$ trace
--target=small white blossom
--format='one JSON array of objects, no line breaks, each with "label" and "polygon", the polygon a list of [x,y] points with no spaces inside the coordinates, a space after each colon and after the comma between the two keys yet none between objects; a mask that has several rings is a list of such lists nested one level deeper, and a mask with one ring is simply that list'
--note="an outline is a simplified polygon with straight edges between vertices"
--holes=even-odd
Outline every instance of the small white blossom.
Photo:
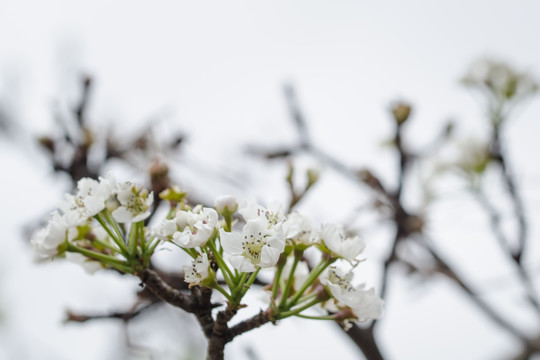
[{"label": "small white blossom", "polygon": [[106,202],[113,194],[115,187],[115,181],[109,174],[106,178],[100,177],[98,181],[88,178],[80,179],[77,185],[78,190],[76,197],[84,204],[89,216],[93,216],[102,211],[105,207]]},{"label": "small white blossom", "polygon": [[321,276],[321,283],[327,287],[332,295],[337,301],[338,306],[346,306],[352,309],[357,321],[361,322],[378,318],[382,313],[383,301],[375,294],[373,289],[365,290],[363,285],[354,287],[351,282],[354,274],[350,271],[346,273],[335,267],[331,266]]},{"label": "small white blossom", "polygon": [[277,263],[280,255],[284,251],[285,241],[282,233],[270,227],[266,218],[263,217],[258,219],[250,221],[243,227],[242,233],[236,232],[226,232],[220,228],[220,237],[223,248],[230,256],[228,259],[232,266],[242,272],[254,272],[258,267],[265,268],[271,267]]},{"label": "small white blossom", "polygon": [[221,213],[225,210],[230,211],[231,213],[235,211],[238,207],[238,203],[236,198],[232,195],[221,195],[216,198],[215,203],[215,209],[220,213]]},{"label": "small white blossom", "polygon": [[295,244],[312,245],[316,239],[312,235],[312,224],[310,219],[302,214],[296,211],[294,211],[288,215],[286,221],[284,221],[282,226],[286,239],[291,239]]},{"label": "small white blossom", "polygon": [[272,202],[268,208],[262,206],[257,204],[253,201],[249,201],[246,206],[240,209],[239,212],[246,221],[256,220],[260,218],[265,218],[269,226],[277,226],[281,224],[285,218],[283,212],[282,205],[278,202]]},{"label": "small white blossom", "polygon": [[75,195],[69,194],[65,194],[65,199],[59,206],[62,211],[66,214],[71,213],[82,221],[97,214],[105,208],[107,200],[113,195],[115,184],[114,180],[111,175],[105,178],[101,177],[97,180],[89,178],[83,178],[78,181],[77,186],[77,191]]},{"label": "small white blossom", "polygon": [[82,202],[77,199],[77,197],[72,194],[65,194],[64,199],[58,206],[61,211],[65,214],[69,214],[70,217],[78,219],[76,220],[82,222],[87,220],[90,216],[87,209]]},{"label": "small white blossom", "polygon": [[353,236],[351,237],[346,235],[342,227],[335,224],[327,224],[322,226],[322,228],[319,234],[320,238],[324,243],[327,248],[337,255],[351,261],[355,260],[358,255],[365,249],[365,242],[357,236]]},{"label": "small white blossom", "polygon": [[36,254],[39,258],[50,258],[58,253],[57,248],[66,241],[71,241],[78,235],[77,224],[78,217],[71,215],[73,214],[61,215],[56,210],[53,214],[46,227],[38,231],[31,240],[31,242],[34,247]]},{"label": "small white blossom", "polygon": [[153,235],[157,237],[159,239],[165,241],[170,240],[170,239],[177,230],[176,220],[172,220],[164,219],[153,231]]},{"label": "small white blossom", "polygon": [[183,266],[185,282],[188,282],[192,286],[200,284],[203,281],[209,276],[209,271],[210,265],[207,254],[203,253],[193,260],[192,261],[191,265],[187,265]]},{"label": "small white blossom", "polygon": [[193,248],[197,246],[203,246],[208,240],[214,231],[218,218],[217,212],[211,208],[204,208],[201,206],[197,206],[191,211],[179,211],[176,216],[176,224],[181,230],[174,232],[172,240],[176,244],[185,248]]},{"label": "small white blossom", "polygon": [[147,218],[150,214],[150,210],[153,200],[153,193],[148,194],[147,190],[142,189],[129,182],[124,182],[117,185],[117,199],[120,204],[120,206],[112,212],[114,219],[120,223],[135,222],[141,221]]}]

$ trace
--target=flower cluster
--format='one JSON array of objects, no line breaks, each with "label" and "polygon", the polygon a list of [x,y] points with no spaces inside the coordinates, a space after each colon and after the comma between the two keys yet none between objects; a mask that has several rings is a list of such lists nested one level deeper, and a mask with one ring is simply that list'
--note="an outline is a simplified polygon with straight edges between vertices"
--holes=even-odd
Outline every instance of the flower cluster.
[{"label": "flower cluster", "polygon": [[[274,320],[296,315],[306,317],[305,310],[318,305],[320,310],[331,313],[310,318],[340,320],[347,324],[350,320],[365,321],[379,317],[382,311],[382,300],[371,290],[364,290],[362,286],[354,287],[351,283],[353,273],[341,274],[333,264],[339,262],[355,265],[366,244],[356,235],[348,235],[341,226],[334,224],[325,224],[317,231],[308,217],[296,211],[285,214],[281,205],[275,202],[266,208],[252,201],[239,208],[236,198],[229,194],[216,198],[214,209],[198,205],[192,208],[181,202],[174,204],[168,217],[153,229],[153,234],[163,241],[169,241],[184,250],[192,259],[191,264],[183,266],[186,281],[192,286],[208,286],[221,292],[233,306],[238,306],[244,294],[254,281],[261,269],[268,269],[274,272],[274,280],[267,286]],[[310,268],[303,254],[310,248],[319,254],[319,264]],[[218,275],[227,286],[221,287],[216,280]],[[212,263],[216,264],[217,271],[213,271]]]},{"label": "flower cluster", "polygon": [[[67,255],[67,258],[83,265],[87,271],[92,272],[102,267],[112,267],[122,271],[127,271],[127,259],[133,257],[138,248],[146,243],[138,241],[144,238],[144,230],[143,221],[150,216],[150,211],[153,200],[153,194],[129,182],[117,182],[111,175],[97,179],[83,178],[78,182],[75,194],[66,194],[64,199],[59,206],[59,211],[54,211],[46,227],[37,232],[33,237],[31,241],[38,259],[44,259]],[[131,243],[125,242],[128,235]],[[132,224],[131,228],[127,228],[128,223]]]},{"label": "flower cluster", "polygon": [[[336,266],[340,262],[348,266],[355,266],[365,246],[359,236],[347,234],[342,227],[335,224],[324,224],[316,231],[309,218],[296,211],[286,214],[278,202],[265,207],[251,201],[240,208],[235,197],[228,195],[218,197],[213,208],[201,205],[191,206],[184,201],[184,195],[178,188],[171,188],[160,194],[161,198],[169,201],[170,208],[166,217],[150,230],[144,226],[144,220],[149,216],[153,198],[152,194],[128,182],[118,183],[111,177],[80,180],[75,195],[67,195],[60,207],[61,212],[54,212],[47,226],[36,235],[33,242],[39,255],[48,258],[62,255],[83,265],[90,272],[103,268],[112,268],[126,273],[139,274],[147,267],[156,247],[159,243],[170,242],[190,256],[192,262],[183,266],[184,278],[190,287],[203,286],[219,291],[225,297],[232,308],[240,309],[242,299],[255,281],[262,268],[273,275],[273,279],[266,287],[270,296],[269,312],[273,320],[296,316],[343,321],[344,324],[352,320],[365,321],[379,317],[382,310],[382,301],[373,292],[351,284],[353,272],[341,273]],[[319,315],[306,315],[306,309],[319,308]],[[311,257],[303,256],[309,249]]]}]

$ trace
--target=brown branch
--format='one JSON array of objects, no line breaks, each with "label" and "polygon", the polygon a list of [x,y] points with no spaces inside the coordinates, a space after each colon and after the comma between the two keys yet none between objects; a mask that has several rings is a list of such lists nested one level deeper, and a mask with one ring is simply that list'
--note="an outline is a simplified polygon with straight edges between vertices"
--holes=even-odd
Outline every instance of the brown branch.
[{"label": "brown branch", "polygon": [[124,321],[128,321],[136,317],[147,310],[151,308],[160,302],[156,301],[155,302],[151,302],[135,310],[131,310],[123,312],[115,312],[106,314],[102,314],[92,315],[76,313],[69,310],[66,311],[66,318],[63,322],[79,322],[79,323],[96,320],[109,319],[118,319]]},{"label": "brown branch", "polygon": [[500,166],[502,177],[514,206],[515,216],[518,221],[518,233],[517,237],[518,241],[518,247],[512,254],[516,262],[520,263],[521,259],[526,247],[526,244],[528,229],[523,202],[518,192],[515,182],[508,165],[505,154],[504,154],[500,136],[500,126],[494,126],[490,147],[491,156]]},{"label": "brown branch", "polygon": [[368,360],[383,360],[384,358],[378,346],[374,336],[374,328],[370,326],[366,328],[363,328],[355,324],[351,328],[345,332],[349,337],[360,349],[366,358]]},{"label": "brown branch", "polygon": [[173,288],[169,285],[153,270],[146,268],[139,276],[143,284],[156,296],[166,302],[176,307],[178,307],[188,312],[193,312],[199,307],[193,296]]},{"label": "brown branch", "polygon": [[292,120],[296,127],[296,131],[299,136],[300,140],[300,148],[306,148],[310,146],[312,142],[309,133],[307,123],[302,111],[300,109],[296,95],[295,87],[289,84],[284,86],[284,93],[286,102],[288,106],[289,112]]},{"label": "brown branch", "polygon": [[78,124],[81,128],[84,127],[85,123],[86,108],[88,103],[92,81],[92,78],[88,76],[84,76],[82,80],[83,92],[79,103],[74,110]]},{"label": "brown branch", "polygon": [[270,309],[265,311],[261,311],[256,315],[251,318],[241,322],[229,329],[227,336],[228,341],[230,341],[235,337],[253,329],[257,328],[271,321]]}]

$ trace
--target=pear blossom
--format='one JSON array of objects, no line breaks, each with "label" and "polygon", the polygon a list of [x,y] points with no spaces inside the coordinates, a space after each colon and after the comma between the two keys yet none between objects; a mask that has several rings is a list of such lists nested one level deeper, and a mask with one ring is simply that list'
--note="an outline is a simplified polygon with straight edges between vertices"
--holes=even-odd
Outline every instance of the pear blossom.
[{"label": "pear blossom", "polygon": [[277,262],[281,253],[284,251],[285,243],[285,239],[281,232],[270,227],[266,217],[262,217],[247,222],[241,232],[226,232],[220,228],[220,234],[221,244],[224,250],[230,255],[228,259],[232,266],[242,272],[252,272],[259,268],[266,268],[274,266]]},{"label": "pear blossom", "polygon": [[308,246],[312,245],[316,240],[316,238],[312,236],[312,224],[310,219],[296,210],[288,215],[282,226],[286,239],[290,239],[296,244],[300,244]]},{"label": "pear blossom", "polygon": [[177,233],[177,225],[175,220],[164,219],[153,231],[153,235],[157,237],[159,239],[165,241],[170,240],[172,236],[176,231]]},{"label": "pear blossom", "polygon": [[107,178],[100,177],[99,181],[91,178],[83,178],[78,181],[77,186],[77,191],[75,195],[69,194],[65,194],[65,199],[59,206],[64,213],[73,213],[82,220],[86,218],[91,217],[102,211],[105,208],[107,200],[113,195],[115,184],[114,179],[110,176],[105,177]]},{"label": "pear blossom", "polygon": [[206,253],[202,253],[195,258],[190,265],[183,266],[185,283],[186,282],[190,283],[190,287],[199,284],[207,278],[209,277],[210,271],[210,265],[208,257]]},{"label": "pear blossom", "polygon": [[[180,229],[172,234],[172,241],[178,245],[187,248],[192,248],[204,245],[208,240],[214,231],[218,218],[217,212],[213,209],[200,206],[196,206],[192,211],[179,211],[176,216],[175,220],[176,224]],[[162,229],[169,232],[172,227],[171,225],[163,225],[168,227],[168,229]]]},{"label": "pear blossom", "polygon": [[33,237],[31,241],[36,253],[39,258],[50,258],[58,253],[58,247],[66,241],[72,241],[78,234],[77,226],[79,218],[73,214],[61,215],[56,210],[52,215],[46,227],[38,231]]},{"label": "pear blossom", "polygon": [[116,221],[120,223],[135,222],[141,221],[147,218],[150,214],[150,210],[153,200],[153,193],[149,194],[147,190],[142,189],[129,182],[124,182],[117,185],[116,196],[120,206],[112,212],[112,215]]},{"label": "pear blossom", "polygon": [[332,253],[350,261],[354,261],[359,254],[365,249],[365,242],[357,236],[347,236],[344,232],[343,227],[335,224],[327,224],[322,226],[319,236],[324,244]]},{"label": "pear blossom", "polygon": [[106,178],[100,176],[99,181],[89,178],[83,178],[78,182],[77,187],[78,191],[76,196],[82,203],[87,210],[89,216],[94,216],[105,208],[106,201],[112,196],[115,188],[115,180],[109,174]]},{"label": "pear blossom", "polygon": [[268,226],[279,226],[285,219],[285,215],[283,214],[282,205],[278,202],[272,202],[268,208],[262,206],[257,204],[253,201],[249,201],[244,208],[239,209],[239,212],[246,221],[257,220],[255,219],[264,218],[268,222]]},{"label": "pear blossom", "polygon": [[352,309],[357,321],[361,322],[378,318],[382,314],[383,300],[375,294],[373,289],[365,290],[363,285],[357,286],[352,286],[352,281],[353,275],[352,270],[346,273],[331,265],[321,276],[321,283],[326,286],[337,302],[337,306],[346,306]]}]

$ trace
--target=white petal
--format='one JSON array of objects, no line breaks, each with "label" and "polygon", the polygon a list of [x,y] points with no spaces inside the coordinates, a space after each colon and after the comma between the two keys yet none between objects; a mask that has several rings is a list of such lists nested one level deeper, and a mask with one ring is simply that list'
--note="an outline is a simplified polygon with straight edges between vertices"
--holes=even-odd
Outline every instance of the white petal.
[{"label": "white petal", "polygon": [[275,265],[279,259],[281,253],[282,252],[274,248],[268,246],[264,246],[261,250],[261,254],[260,267],[264,268],[271,267]]},{"label": "white petal", "polygon": [[354,312],[357,317],[359,322],[365,321],[378,318],[381,316],[383,309],[383,300],[374,293],[373,289],[372,289],[368,291],[358,291],[358,300],[356,305],[352,306]]},{"label": "white petal", "polygon": [[241,272],[254,272],[257,268],[251,263],[252,262],[241,255],[233,255],[228,258],[228,259],[232,266]]},{"label": "white petal", "polygon": [[133,222],[137,222],[142,221],[149,217],[151,213],[149,210],[142,213],[141,213],[137,215],[130,220]]},{"label": "white petal", "polygon": [[191,239],[192,236],[191,231],[189,228],[185,228],[182,232],[175,232],[173,235],[173,242],[180,246],[187,248],[192,248],[196,246],[192,244]]},{"label": "white petal", "polygon": [[242,234],[235,232],[226,232],[222,229],[220,229],[220,234],[221,244],[223,248],[227,253],[232,254],[239,254],[243,251],[242,246]]},{"label": "white petal", "polygon": [[132,214],[126,207],[122,206],[112,211],[112,215],[115,220],[120,223],[126,223],[132,220]]}]

